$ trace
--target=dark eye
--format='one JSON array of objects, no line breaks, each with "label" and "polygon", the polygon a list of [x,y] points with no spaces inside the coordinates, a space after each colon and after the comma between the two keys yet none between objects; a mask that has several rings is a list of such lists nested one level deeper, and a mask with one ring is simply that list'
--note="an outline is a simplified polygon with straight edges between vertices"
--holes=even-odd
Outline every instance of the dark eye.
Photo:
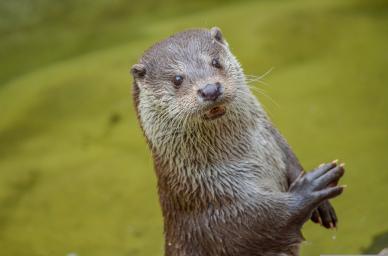
[{"label": "dark eye", "polygon": [[177,75],[173,78],[173,82],[175,86],[180,86],[183,82],[184,79],[183,76],[179,75]]},{"label": "dark eye", "polygon": [[221,69],[222,67],[218,59],[213,59],[211,65],[212,63],[212,66],[216,68]]}]

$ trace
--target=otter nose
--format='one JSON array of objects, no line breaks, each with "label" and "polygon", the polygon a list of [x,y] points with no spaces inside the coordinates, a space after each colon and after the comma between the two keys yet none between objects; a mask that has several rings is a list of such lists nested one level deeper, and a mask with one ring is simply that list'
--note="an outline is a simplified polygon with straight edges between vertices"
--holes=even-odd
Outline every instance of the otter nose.
[{"label": "otter nose", "polygon": [[223,89],[222,85],[218,82],[213,84],[208,84],[201,88],[197,91],[199,96],[205,101],[214,101],[223,93]]}]

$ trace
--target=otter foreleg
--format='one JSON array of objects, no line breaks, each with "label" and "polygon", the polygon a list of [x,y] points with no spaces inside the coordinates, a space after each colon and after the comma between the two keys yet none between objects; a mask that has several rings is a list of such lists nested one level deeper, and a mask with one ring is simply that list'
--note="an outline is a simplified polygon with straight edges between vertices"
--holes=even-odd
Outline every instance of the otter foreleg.
[{"label": "otter foreleg", "polygon": [[[302,166],[294,153],[289,145],[284,138],[280,133],[272,124],[269,128],[277,142],[279,146],[282,150],[286,159],[287,167],[287,177],[290,186],[294,182],[297,177],[304,171]],[[311,219],[313,222],[322,224],[326,228],[332,228],[337,227],[337,223],[338,221],[335,210],[329,201],[325,200],[312,212]]]},{"label": "otter foreleg", "polygon": [[[343,164],[339,165],[335,162],[323,165],[310,172],[301,174],[291,185],[288,192],[298,197],[298,202],[300,209],[300,213],[295,216],[295,220],[305,222],[311,215],[316,207],[326,201],[339,195],[343,192],[344,187],[337,185],[338,181],[343,175],[345,170]],[[336,184],[335,187],[331,185]]]},{"label": "otter foreleg", "polygon": [[[251,247],[247,245],[243,253],[235,255],[299,255],[299,243],[303,240],[300,231],[303,225],[310,217],[313,211],[323,202],[329,199],[337,197],[343,192],[344,187],[336,185],[344,173],[344,169],[343,165],[338,165],[334,162],[323,165],[308,173],[301,173],[290,186],[288,192],[261,194],[257,200],[257,210],[259,213],[256,212],[258,226],[247,225],[241,226],[240,234],[251,234],[254,238],[248,240],[254,240],[259,242]],[[247,210],[244,214],[251,214]],[[248,232],[245,227],[248,227]]]}]

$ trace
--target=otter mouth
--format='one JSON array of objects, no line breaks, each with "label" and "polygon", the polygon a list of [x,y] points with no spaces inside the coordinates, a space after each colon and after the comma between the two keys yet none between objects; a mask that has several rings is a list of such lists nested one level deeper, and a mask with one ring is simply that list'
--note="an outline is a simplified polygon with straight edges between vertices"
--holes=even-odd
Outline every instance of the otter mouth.
[{"label": "otter mouth", "polygon": [[226,109],[225,106],[221,105],[213,107],[212,108],[205,112],[204,117],[207,120],[213,120],[218,118],[222,116],[226,113]]}]

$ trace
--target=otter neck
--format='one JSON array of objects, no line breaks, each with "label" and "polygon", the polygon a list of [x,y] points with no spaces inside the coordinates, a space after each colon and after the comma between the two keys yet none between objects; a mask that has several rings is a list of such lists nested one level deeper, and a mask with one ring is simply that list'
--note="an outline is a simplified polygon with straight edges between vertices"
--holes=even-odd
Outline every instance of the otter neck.
[{"label": "otter neck", "polygon": [[177,127],[174,121],[165,121],[166,124],[159,125],[157,130],[149,137],[153,153],[158,156],[163,164],[169,166],[169,169],[177,169],[190,167],[199,168],[220,162],[241,159],[242,155],[247,155],[251,149],[252,143],[252,137],[257,136],[258,131],[266,128],[269,122],[266,114],[259,102],[253,96],[243,109],[233,105],[229,106],[230,112],[218,119],[214,120],[205,120],[200,117],[196,117],[189,121]]}]

